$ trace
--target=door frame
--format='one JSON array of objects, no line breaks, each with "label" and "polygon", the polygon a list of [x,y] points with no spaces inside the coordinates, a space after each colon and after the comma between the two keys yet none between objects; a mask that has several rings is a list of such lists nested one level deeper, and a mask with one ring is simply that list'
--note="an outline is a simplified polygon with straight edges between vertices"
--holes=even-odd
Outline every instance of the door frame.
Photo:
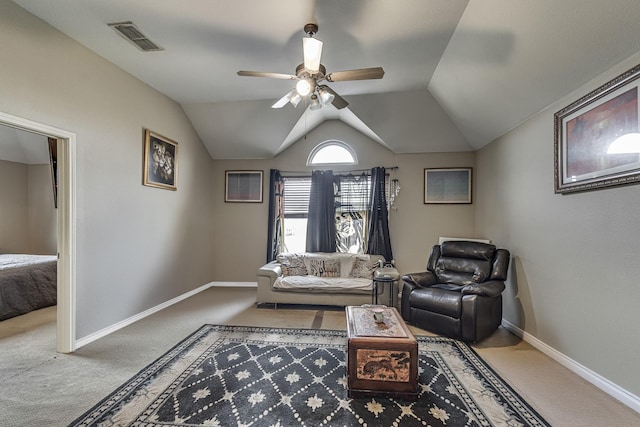
[{"label": "door frame", "polygon": [[58,183],[57,236],[57,296],[56,351],[63,353],[72,353],[76,348],[76,291],[76,199],[76,133],[0,112],[0,124],[58,139]]}]

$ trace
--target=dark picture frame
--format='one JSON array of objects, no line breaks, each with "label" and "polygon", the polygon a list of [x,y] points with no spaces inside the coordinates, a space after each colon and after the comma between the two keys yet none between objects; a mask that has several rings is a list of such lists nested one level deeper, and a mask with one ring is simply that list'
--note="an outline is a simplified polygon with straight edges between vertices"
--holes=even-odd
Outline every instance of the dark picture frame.
[{"label": "dark picture frame", "polygon": [[600,189],[614,186],[640,183],[640,139],[639,126],[640,64],[615,78],[554,114],[554,160],[554,172],[555,194],[565,194]]},{"label": "dark picture frame", "polygon": [[424,168],[424,204],[472,204],[472,168],[468,167],[462,167],[458,168]]},{"label": "dark picture frame", "polygon": [[178,158],[178,143],[151,130],[145,129],[144,138],[144,150],[143,185],[177,191]]},{"label": "dark picture frame", "polygon": [[225,202],[232,203],[263,203],[263,171],[259,170],[227,170],[225,173]]}]

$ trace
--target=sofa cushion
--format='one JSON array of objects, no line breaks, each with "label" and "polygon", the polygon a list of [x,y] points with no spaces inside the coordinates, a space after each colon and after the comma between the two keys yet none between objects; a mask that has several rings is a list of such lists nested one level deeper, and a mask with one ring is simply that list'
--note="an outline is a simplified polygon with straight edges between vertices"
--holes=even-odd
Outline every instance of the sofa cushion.
[{"label": "sofa cushion", "polygon": [[356,257],[353,262],[349,277],[354,278],[360,278],[371,279],[374,271],[376,267],[376,263],[372,262],[369,257]]},{"label": "sofa cushion", "polygon": [[286,253],[277,255],[277,261],[281,264],[282,274],[284,276],[304,276],[308,274],[307,266],[305,265],[304,258],[303,254]]},{"label": "sofa cushion", "polygon": [[286,277],[282,276],[276,279],[272,286],[274,290],[281,291],[306,292],[313,292],[360,293],[371,293],[372,287],[372,280],[352,278],[338,278],[321,277],[310,275],[305,276],[290,276]]},{"label": "sofa cushion", "polygon": [[340,276],[341,269],[340,260],[331,258],[319,258],[309,257],[309,266],[308,273],[314,276],[321,277],[330,277],[334,278]]},{"label": "sofa cushion", "polygon": [[311,264],[312,260],[333,260],[338,262],[339,266],[339,277],[346,277],[351,268],[351,265],[353,261],[353,254],[339,253],[308,252],[304,254],[305,256],[305,261],[307,268],[308,274],[313,274]]}]

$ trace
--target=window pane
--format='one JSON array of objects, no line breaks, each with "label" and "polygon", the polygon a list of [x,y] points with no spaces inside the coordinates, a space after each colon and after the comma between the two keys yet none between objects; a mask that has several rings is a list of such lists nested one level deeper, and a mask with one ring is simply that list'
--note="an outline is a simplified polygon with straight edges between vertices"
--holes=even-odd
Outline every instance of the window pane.
[{"label": "window pane", "polygon": [[357,176],[352,175],[340,176],[339,183],[339,187],[337,199],[337,211],[342,212],[367,211],[369,204],[369,199],[371,188],[371,177],[362,173],[361,175]]},{"label": "window pane", "polygon": [[[355,176],[350,174],[339,176],[339,190],[336,196],[336,243],[338,252],[359,253],[364,253],[367,240],[367,219],[370,193],[371,189],[371,177],[365,173]],[[304,252],[306,248],[306,233],[311,177],[284,177],[284,203],[285,207],[284,224],[284,244],[286,252]]]},{"label": "window pane", "polygon": [[285,251],[291,253],[301,253],[306,251],[306,238],[307,218],[285,218],[284,223],[285,232],[284,230],[284,239]]},{"label": "window pane", "polygon": [[313,165],[324,164],[340,164],[344,163],[349,164],[354,164],[355,160],[352,154],[343,146],[336,144],[328,144],[321,148],[314,154],[309,163]]},{"label": "window pane", "polygon": [[366,231],[366,220],[369,203],[370,189],[371,181],[370,176],[363,174],[355,176],[350,174],[344,176],[340,176],[339,183],[339,190],[337,198],[336,227],[337,232],[336,241],[338,252],[359,253],[365,253]]},{"label": "window pane", "polygon": [[308,209],[310,193],[311,181],[311,177],[284,177],[284,240],[285,252],[296,253],[305,252],[306,248],[306,233]]},{"label": "window pane", "polygon": [[366,212],[352,212],[348,213],[336,213],[336,246],[338,252],[351,253],[364,253],[365,249],[364,245],[365,241]]}]

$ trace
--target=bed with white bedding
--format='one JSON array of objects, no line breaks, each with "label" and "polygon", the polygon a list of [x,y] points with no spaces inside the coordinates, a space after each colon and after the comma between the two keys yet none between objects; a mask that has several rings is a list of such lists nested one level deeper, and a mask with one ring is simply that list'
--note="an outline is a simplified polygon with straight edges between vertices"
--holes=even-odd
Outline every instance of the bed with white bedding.
[{"label": "bed with white bedding", "polygon": [[35,310],[57,304],[57,257],[52,255],[7,254],[0,254],[0,321]]}]

